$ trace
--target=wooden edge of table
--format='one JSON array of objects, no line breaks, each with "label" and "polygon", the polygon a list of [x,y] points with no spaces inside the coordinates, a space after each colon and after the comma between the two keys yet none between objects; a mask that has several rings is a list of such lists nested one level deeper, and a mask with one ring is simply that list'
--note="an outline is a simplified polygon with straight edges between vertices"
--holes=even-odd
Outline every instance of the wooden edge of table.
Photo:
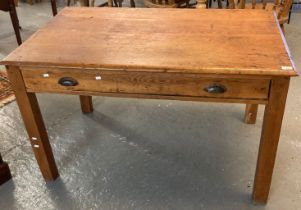
[{"label": "wooden edge of table", "polygon": [[218,76],[230,76],[228,77],[236,76],[240,77],[249,76],[258,76],[262,77],[265,76],[267,77],[282,76],[292,77],[300,75],[294,70],[282,70],[280,75],[278,70],[260,70],[248,69],[240,70],[233,68],[211,68],[190,70],[186,69],[178,68],[180,69],[174,68],[147,68],[144,66],[136,66],[132,68],[128,66],[107,66],[101,67],[94,65],[85,65],[77,66],[72,64],[60,65],[49,63],[20,62],[15,61],[11,61],[1,60],[0,65],[11,66],[16,66],[22,69],[29,69],[44,68],[59,69],[63,68],[68,69],[73,69],[98,70],[123,71],[134,72],[138,72],[145,71],[143,72],[164,73],[172,73],[195,74],[199,74],[203,76],[207,75]]},{"label": "wooden edge of table", "polygon": [[300,71],[297,68],[292,58],[291,52],[290,51],[285,37],[282,29],[281,28],[280,24],[277,17],[276,11],[273,12],[274,18],[274,19],[276,23],[278,30],[279,33],[281,37],[286,51],[289,59],[293,68],[295,74],[291,76],[296,76],[300,75]]},{"label": "wooden edge of table", "polygon": [[127,71],[131,72],[140,71],[150,72],[171,73],[186,73],[197,74],[204,75],[202,74],[223,75],[234,75],[267,76],[287,76],[289,77],[298,76],[298,74],[295,70],[294,66],[292,70],[266,69],[259,70],[257,69],[246,69],[240,70],[236,68],[207,68],[193,69],[189,69],[170,67],[160,67],[152,66],[154,67],[144,66],[133,66],[111,65],[106,65],[100,66],[95,64],[84,65],[70,64],[46,63],[26,62],[10,61],[3,59],[5,60],[0,61],[0,65],[13,66],[17,66],[21,68],[23,67],[28,68],[58,68],[58,69],[62,68],[83,69],[103,70],[120,71]]},{"label": "wooden edge of table", "polygon": [[[201,75],[201,77],[206,78],[231,78],[231,79],[235,78],[254,79],[258,78],[263,79],[271,79],[275,76],[280,76],[278,75],[257,75],[249,74],[251,75],[241,74],[231,74],[223,73],[225,74],[217,73],[201,73],[191,72],[191,73],[183,71],[167,71],[163,69],[159,70],[160,69],[149,69],[146,71],[143,69],[135,68],[137,69],[128,69],[106,68],[81,68],[71,67],[49,66],[42,66],[44,65],[36,66],[27,66],[21,65],[23,66],[16,66],[19,67],[22,71],[42,70],[46,71],[61,70],[74,71],[74,72],[83,70],[87,72],[92,71],[101,71],[99,72],[100,74],[102,70],[103,71],[109,72],[107,71],[115,72],[130,72],[151,73],[173,73],[191,75]],[[7,65],[8,66],[6,67],[11,66],[13,65]]]}]

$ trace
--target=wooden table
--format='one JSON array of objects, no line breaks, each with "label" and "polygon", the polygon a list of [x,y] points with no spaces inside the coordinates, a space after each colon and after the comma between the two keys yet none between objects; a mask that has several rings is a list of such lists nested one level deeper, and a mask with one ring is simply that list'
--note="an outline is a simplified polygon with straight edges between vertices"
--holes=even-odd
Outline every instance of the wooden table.
[{"label": "wooden table", "polygon": [[93,112],[91,95],[123,97],[166,99],[257,104],[265,104],[265,110],[253,194],[254,201],[263,203],[267,201],[277,149],[290,78],[297,75],[292,64],[286,44],[273,13],[259,10],[214,10],[168,9],[92,8],[64,8],[55,18],[2,61],[6,65],[9,77],[15,90],[16,97],[32,147],[42,173],[46,180],[55,180],[59,175],[35,94],[37,92],[43,92],[79,95],[83,112]]}]

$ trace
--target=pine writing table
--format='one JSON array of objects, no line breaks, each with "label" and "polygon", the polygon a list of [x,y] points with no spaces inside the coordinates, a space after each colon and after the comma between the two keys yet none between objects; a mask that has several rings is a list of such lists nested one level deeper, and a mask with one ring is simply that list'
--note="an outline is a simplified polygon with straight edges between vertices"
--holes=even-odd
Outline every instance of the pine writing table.
[{"label": "pine writing table", "polygon": [[297,76],[283,37],[273,13],[260,10],[225,10],[153,9],[97,8],[65,8],[51,21],[1,62],[6,66],[29,137],[35,155],[41,171],[46,180],[55,180],[59,175],[35,94],[37,92],[44,92],[79,95],[83,112],[93,112],[91,96],[96,95],[124,97],[146,98],[239,103],[247,103],[246,116],[254,119],[257,104],[265,104],[265,110],[253,192],[253,201],[265,203],[268,197],[289,84],[290,76]]}]

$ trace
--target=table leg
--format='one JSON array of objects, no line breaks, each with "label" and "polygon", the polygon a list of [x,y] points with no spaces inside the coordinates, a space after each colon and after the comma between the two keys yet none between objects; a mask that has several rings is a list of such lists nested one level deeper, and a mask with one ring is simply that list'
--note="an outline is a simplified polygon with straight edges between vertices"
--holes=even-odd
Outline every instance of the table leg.
[{"label": "table leg", "polygon": [[89,113],[93,112],[92,96],[82,96],[81,94],[80,98],[81,108],[83,113]]},{"label": "table leg", "polygon": [[250,124],[254,124],[256,123],[256,119],[257,115],[258,105],[256,104],[246,104],[245,114],[244,121],[245,123]]},{"label": "table leg", "polygon": [[280,134],[282,121],[285,108],[286,98],[288,90],[289,84],[289,78],[283,77],[272,79],[268,104],[266,105],[265,110],[262,131],[259,149],[256,172],[255,176],[253,194],[253,201],[257,203],[266,203],[268,198],[269,191],[271,183],[273,170],[275,161]]},{"label": "table leg", "polygon": [[45,180],[50,181],[55,180],[59,176],[52,151],[51,146],[49,142],[47,133],[42,117],[39,107],[37,99],[34,93],[30,93],[26,92],[25,84],[24,83],[20,69],[18,67],[10,66],[7,69],[9,79],[15,92],[15,96],[26,128],[27,132],[29,136],[33,151],[43,176]]}]

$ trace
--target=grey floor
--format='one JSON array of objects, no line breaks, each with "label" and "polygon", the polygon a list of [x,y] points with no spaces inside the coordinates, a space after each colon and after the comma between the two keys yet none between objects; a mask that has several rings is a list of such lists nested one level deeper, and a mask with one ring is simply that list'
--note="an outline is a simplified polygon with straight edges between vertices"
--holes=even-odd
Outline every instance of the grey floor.
[{"label": "grey floor", "polygon": [[[258,115],[258,122],[254,125],[243,124],[244,105],[236,104],[221,104],[155,100],[143,100],[97,97],[93,99],[95,110],[93,114],[82,115],[78,99],[74,96],[46,95],[38,95],[39,100],[61,177],[53,183],[45,183],[40,173],[25,132],[16,103],[14,102],[0,109],[0,151],[10,166],[14,178],[0,187],[0,210],[13,209],[109,209],[175,209],[184,210],[197,209],[216,210],[266,209],[273,210],[297,210],[301,208],[301,78],[292,78],[278,153],[269,200],[266,206],[256,206],[252,204],[250,197],[252,191],[256,160],[262,121],[263,107],[261,106]],[[44,2],[31,6],[21,3],[18,10],[24,40],[52,17],[49,2]],[[297,66],[301,69],[301,13],[294,13],[291,24],[286,27],[286,36]],[[8,14],[0,12],[0,58],[5,56],[17,46]]]}]

